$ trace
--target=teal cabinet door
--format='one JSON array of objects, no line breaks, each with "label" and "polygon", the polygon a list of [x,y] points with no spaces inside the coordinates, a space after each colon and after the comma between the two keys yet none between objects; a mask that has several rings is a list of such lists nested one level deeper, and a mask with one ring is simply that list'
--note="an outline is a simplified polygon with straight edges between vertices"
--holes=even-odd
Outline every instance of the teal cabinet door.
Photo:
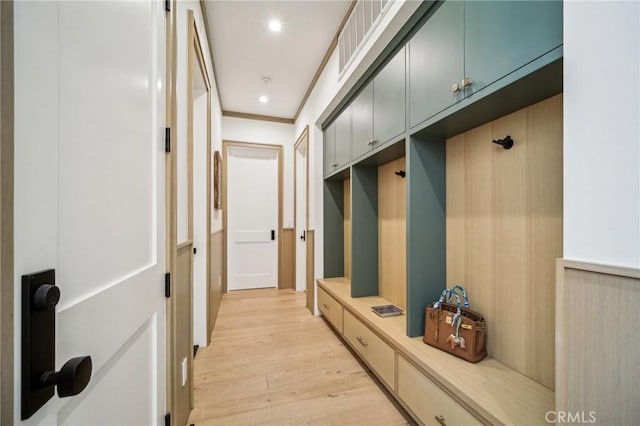
[{"label": "teal cabinet door", "polygon": [[324,130],[323,139],[323,175],[325,176],[331,173],[335,168],[334,153],[335,131],[335,122]]},{"label": "teal cabinet door", "polygon": [[465,1],[464,5],[465,33],[465,77],[471,80],[466,90],[465,96],[472,94],[550,51],[562,44],[563,8],[562,1]]},{"label": "teal cabinet door", "polygon": [[374,107],[373,112],[374,122],[374,139],[378,145],[382,144],[399,135],[405,131],[405,110],[405,46],[395,56],[380,72],[374,79],[373,86]]},{"label": "teal cabinet door", "polygon": [[345,109],[335,121],[335,127],[334,160],[335,168],[339,168],[344,165],[350,162],[351,158],[351,147],[352,143],[351,134],[351,105]]},{"label": "teal cabinet door", "polygon": [[409,92],[410,126],[412,127],[433,116],[459,101],[463,99],[463,91],[461,87],[461,81],[464,75],[464,3],[460,1],[446,1],[434,13],[409,42]]},{"label": "teal cabinet door", "polygon": [[374,145],[373,142],[373,84],[370,82],[354,100],[352,104],[352,157],[354,160],[372,149]]}]

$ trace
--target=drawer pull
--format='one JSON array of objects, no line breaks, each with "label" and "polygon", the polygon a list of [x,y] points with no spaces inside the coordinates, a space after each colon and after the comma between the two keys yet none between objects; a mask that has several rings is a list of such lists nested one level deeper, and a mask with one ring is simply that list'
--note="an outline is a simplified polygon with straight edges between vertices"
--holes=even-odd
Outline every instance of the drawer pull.
[{"label": "drawer pull", "polygon": [[368,343],[362,338],[358,336],[358,337],[355,338],[360,342],[360,343],[362,346],[367,347],[368,345]]},{"label": "drawer pull", "polygon": [[327,304],[323,303],[323,306],[326,308],[324,309],[330,310],[330,308]]},{"label": "drawer pull", "polygon": [[434,417],[435,419],[440,425],[445,426],[446,426],[446,424],[445,419],[443,415],[439,415]]}]

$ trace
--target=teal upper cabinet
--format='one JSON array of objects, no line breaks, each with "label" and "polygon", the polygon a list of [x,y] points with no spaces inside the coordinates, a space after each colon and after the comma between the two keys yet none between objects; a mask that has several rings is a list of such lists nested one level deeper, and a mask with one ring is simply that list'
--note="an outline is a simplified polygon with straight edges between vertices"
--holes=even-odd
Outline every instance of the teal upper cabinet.
[{"label": "teal upper cabinet", "polygon": [[335,122],[324,130],[323,141],[323,175],[325,176],[330,174],[336,168],[334,159],[335,141]]},{"label": "teal upper cabinet", "polygon": [[333,172],[339,169],[350,162],[351,158],[351,106],[349,106],[339,115],[331,125],[324,130],[323,153],[324,157],[323,161],[324,165],[323,170],[325,176],[329,175]]},{"label": "teal upper cabinet", "polygon": [[353,159],[357,158],[369,151],[373,149],[374,145],[373,132],[373,83],[370,82],[354,100],[352,103],[352,149]]},{"label": "teal upper cabinet", "polygon": [[403,133],[406,127],[405,104],[405,46],[393,57],[373,80],[373,138],[376,144],[382,144]]},{"label": "teal upper cabinet", "polygon": [[465,90],[467,96],[481,89],[552,50],[562,45],[563,7],[562,1],[465,1],[464,5],[465,63],[465,78],[470,79],[470,84]]},{"label": "teal upper cabinet", "polygon": [[464,96],[460,86],[464,65],[464,33],[463,29],[464,21],[464,3],[459,1],[446,1],[434,13],[409,42],[409,80],[410,102],[410,127],[414,126],[461,100]]},{"label": "teal upper cabinet", "polygon": [[345,109],[336,120],[335,125],[335,152],[334,161],[337,169],[350,162],[351,158],[352,137],[351,134],[351,112],[352,108],[351,105]]},{"label": "teal upper cabinet", "polygon": [[413,127],[430,118],[562,45],[562,1],[467,1],[447,0],[438,7],[409,41],[409,126]]}]

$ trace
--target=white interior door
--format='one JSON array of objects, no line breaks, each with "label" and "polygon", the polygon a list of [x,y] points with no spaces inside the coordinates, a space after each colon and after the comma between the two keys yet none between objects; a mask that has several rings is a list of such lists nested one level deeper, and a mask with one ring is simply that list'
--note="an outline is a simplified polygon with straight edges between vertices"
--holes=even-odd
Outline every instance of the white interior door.
[{"label": "white interior door", "polygon": [[[165,227],[164,208],[164,119],[165,21],[164,2],[152,0],[132,2],[15,2],[15,314],[15,423],[30,425],[160,425],[165,413],[165,301],[163,296]],[[54,267],[61,296],[56,309],[56,369],[73,356],[91,355],[94,370],[88,386],[80,395],[62,399],[56,395],[29,419],[21,423],[21,275]]]},{"label": "white interior door", "polygon": [[306,243],[307,217],[306,207],[307,203],[306,170],[306,163],[307,148],[306,144],[301,144],[296,151],[296,175],[295,179],[296,203],[296,250],[295,287],[297,291],[303,291],[306,287]]},{"label": "white interior door", "polygon": [[228,209],[227,216],[228,238],[228,290],[276,287],[278,278],[278,217],[278,151],[269,149],[251,148],[230,146],[228,151],[227,186]]},{"label": "white interior door", "polygon": [[209,160],[207,150],[208,141],[207,136],[207,87],[199,65],[194,68],[193,142],[193,189],[194,193],[193,208],[193,246],[196,251],[193,257],[193,344],[202,347],[207,346],[207,321],[206,302],[208,295],[207,283],[208,279],[207,272],[207,260],[209,255],[207,251],[208,229],[207,204],[208,200],[207,195],[208,188],[207,164]]}]

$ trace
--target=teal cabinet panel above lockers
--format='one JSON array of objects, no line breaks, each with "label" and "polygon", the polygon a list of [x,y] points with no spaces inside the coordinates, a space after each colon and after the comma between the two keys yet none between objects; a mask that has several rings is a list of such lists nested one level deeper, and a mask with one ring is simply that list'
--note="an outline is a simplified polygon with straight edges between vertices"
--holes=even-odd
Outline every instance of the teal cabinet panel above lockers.
[{"label": "teal cabinet panel above lockers", "polygon": [[324,130],[323,139],[323,175],[326,176],[330,174],[336,167],[334,160],[334,152],[335,130],[335,122]]},{"label": "teal cabinet panel above lockers", "polygon": [[341,169],[346,165],[350,163],[351,157],[351,146],[352,142],[351,131],[351,106],[349,106],[338,116],[332,124],[325,129],[323,143],[323,175],[327,176]]},{"label": "teal cabinet panel above lockers", "polygon": [[460,84],[464,73],[464,3],[459,1],[446,1],[434,13],[409,42],[409,60],[410,126],[412,127],[463,99],[463,92]]},{"label": "teal cabinet panel above lockers", "polygon": [[464,1],[465,77],[469,79],[470,84],[465,90],[465,96],[469,96],[559,46],[563,44],[563,5],[561,1]]},{"label": "teal cabinet panel above lockers", "polygon": [[365,87],[352,102],[352,136],[353,140],[352,149],[352,158],[355,159],[372,150],[375,144],[373,136],[373,83],[369,82]]},{"label": "teal cabinet panel above lockers", "polygon": [[381,145],[402,134],[405,130],[406,125],[405,104],[405,77],[406,63],[405,54],[406,49],[404,46],[384,67],[373,80],[373,96],[374,100],[373,113],[373,137],[377,144]]},{"label": "teal cabinet panel above lockers", "polygon": [[351,125],[351,113],[352,107],[350,105],[339,115],[335,122],[335,137],[334,162],[337,168],[349,163],[351,159],[351,148],[352,144]]}]

